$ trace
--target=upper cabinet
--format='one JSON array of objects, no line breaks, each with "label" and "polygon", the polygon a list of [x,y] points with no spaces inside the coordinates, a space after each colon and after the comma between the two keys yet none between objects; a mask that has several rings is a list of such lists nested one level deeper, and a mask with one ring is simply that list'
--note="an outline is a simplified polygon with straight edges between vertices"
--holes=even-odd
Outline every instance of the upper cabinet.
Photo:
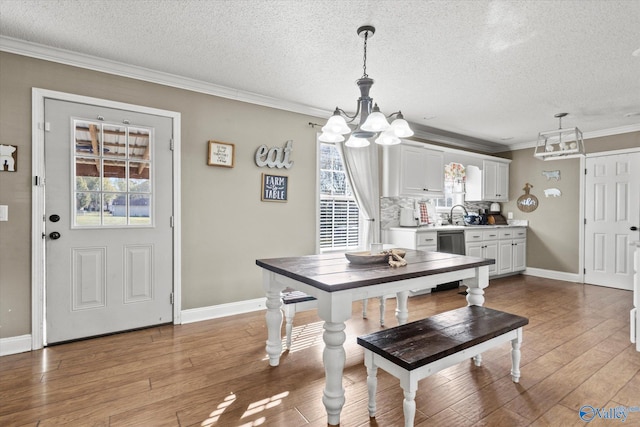
[{"label": "upper cabinet", "polygon": [[402,196],[411,197],[442,196],[444,183],[444,152],[417,145],[404,144],[384,147],[383,160],[382,197],[395,197]]},{"label": "upper cabinet", "polygon": [[470,201],[489,201],[504,202],[508,201],[509,167],[509,163],[489,160],[482,160],[482,171],[478,167],[470,166],[467,167],[466,188],[466,195],[465,200]]}]

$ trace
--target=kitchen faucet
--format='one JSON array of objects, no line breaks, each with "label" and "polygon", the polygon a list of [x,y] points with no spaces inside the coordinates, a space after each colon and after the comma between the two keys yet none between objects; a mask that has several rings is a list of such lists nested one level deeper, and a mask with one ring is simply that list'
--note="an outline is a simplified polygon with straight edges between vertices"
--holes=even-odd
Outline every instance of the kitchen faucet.
[{"label": "kitchen faucet", "polygon": [[[454,208],[459,207],[461,207],[464,211],[465,215],[468,215],[468,212],[464,206],[465,205],[457,204],[459,205],[454,205],[451,209],[449,219],[449,224],[452,224],[453,226],[453,212]],[[464,224],[464,221],[463,222]]]}]

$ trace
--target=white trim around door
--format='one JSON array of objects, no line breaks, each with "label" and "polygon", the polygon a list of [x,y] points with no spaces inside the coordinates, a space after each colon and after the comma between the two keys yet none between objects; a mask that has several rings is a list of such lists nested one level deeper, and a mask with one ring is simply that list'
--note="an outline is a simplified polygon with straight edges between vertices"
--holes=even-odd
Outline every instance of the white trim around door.
[{"label": "white trim around door", "polygon": [[32,260],[32,332],[31,336],[32,350],[41,349],[44,345],[44,319],[45,260],[44,221],[45,209],[44,184],[42,180],[44,176],[44,136],[46,129],[44,118],[44,109],[45,99],[54,99],[71,102],[82,103],[155,115],[170,118],[173,122],[172,138],[173,142],[173,285],[173,324],[181,324],[181,192],[181,161],[180,157],[181,149],[181,113],[135,105],[37,88],[32,88],[32,94]]}]

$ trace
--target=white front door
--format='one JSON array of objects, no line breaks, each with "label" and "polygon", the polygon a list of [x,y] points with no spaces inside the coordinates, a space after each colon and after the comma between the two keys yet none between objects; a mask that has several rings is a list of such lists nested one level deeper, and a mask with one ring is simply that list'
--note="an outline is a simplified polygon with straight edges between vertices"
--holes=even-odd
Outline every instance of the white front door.
[{"label": "white front door", "polygon": [[640,213],[640,152],[629,153],[586,158],[585,205],[585,283],[631,290],[633,285],[633,247],[629,243],[640,239]]},{"label": "white front door", "polygon": [[173,207],[171,136],[173,124],[171,118],[46,98],[44,111],[46,127],[44,143],[45,161],[45,235],[46,283],[45,294],[46,342],[53,343],[170,322],[173,317],[172,297],[173,285],[173,241],[171,224]]}]

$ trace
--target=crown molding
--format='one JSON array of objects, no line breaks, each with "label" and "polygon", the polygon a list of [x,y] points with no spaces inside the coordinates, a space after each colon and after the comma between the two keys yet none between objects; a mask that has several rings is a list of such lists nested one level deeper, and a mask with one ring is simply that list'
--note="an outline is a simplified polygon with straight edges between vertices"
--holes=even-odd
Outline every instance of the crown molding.
[{"label": "crown molding", "polygon": [[[585,140],[628,133],[636,132],[640,131],[640,123],[636,123],[636,124],[606,129],[583,133],[583,139]],[[509,145],[509,149],[513,151],[523,149],[535,148],[537,141],[531,141],[529,142],[519,143],[517,144]]]},{"label": "crown molding", "polygon": [[[0,51],[6,52],[95,71],[196,92],[286,111],[322,118],[330,117],[334,111],[321,109],[297,103],[197,80],[123,63],[21,40],[0,35]],[[412,123],[416,138],[463,148],[490,153],[531,148],[535,147],[536,141],[508,145],[495,143],[442,130]],[[584,139],[594,138],[640,131],[640,123],[627,126],[590,132],[583,134]]]},{"label": "crown molding", "polygon": [[0,51],[6,52],[67,65],[158,84],[239,101],[253,104],[321,118],[330,116],[333,112],[254,93],[235,89],[198,80],[105,59],[89,55],[81,54],[62,49],[42,45],[0,35]]}]

